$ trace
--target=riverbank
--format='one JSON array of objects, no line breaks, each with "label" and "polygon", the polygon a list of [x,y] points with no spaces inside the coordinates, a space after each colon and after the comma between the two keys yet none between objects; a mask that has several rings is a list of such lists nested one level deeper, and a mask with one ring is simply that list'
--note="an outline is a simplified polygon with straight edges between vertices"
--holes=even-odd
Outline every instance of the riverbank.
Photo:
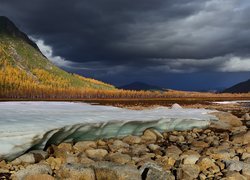
[{"label": "riverbank", "polygon": [[11,162],[0,161],[0,178],[5,179],[11,178],[16,179],[87,179],[91,180],[98,179],[173,179],[250,179],[250,140],[249,119],[247,115],[242,119],[236,117],[228,113],[223,113],[215,116],[220,116],[220,123],[211,124],[210,128],[204,129],[195,129],[188,131],[179,131],[165,132],[161,133],[152,129],[145,130],[142,136],[128,136],[121,138],[100,139],[95,141],[82,141],[75,143],[62,143],[58,145],[53,145],[49,147],[44,151],[31,151],[18,158]]}]

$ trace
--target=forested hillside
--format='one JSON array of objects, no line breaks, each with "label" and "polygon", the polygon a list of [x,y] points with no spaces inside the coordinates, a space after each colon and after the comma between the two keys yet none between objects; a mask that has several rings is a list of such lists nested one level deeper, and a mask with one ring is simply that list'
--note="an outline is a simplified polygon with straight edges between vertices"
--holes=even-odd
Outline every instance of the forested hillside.
[{"label": "forested hillside", "polygon": [[61,96],[65,97],[77,94],[87,90],[111,90],[116,88],[114,86],[92,79],[69,73],[59,68],[50,62],[40,51],[34,42],[33,42],[23,33],[19,31],[13,23],[4,17],[0,17],[0,97],[22,97],[26,98],[45,97],[50,97]]}]

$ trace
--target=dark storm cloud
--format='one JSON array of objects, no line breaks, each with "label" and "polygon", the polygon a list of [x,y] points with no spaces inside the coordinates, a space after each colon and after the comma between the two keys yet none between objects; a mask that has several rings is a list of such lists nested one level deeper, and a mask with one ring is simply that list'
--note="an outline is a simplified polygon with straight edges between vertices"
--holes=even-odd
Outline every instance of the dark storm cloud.
[{"label": "dark storm cloud", "polygon": [[134,1],[128,0],[74,0],[70,1],[52,0],[0,0],[0,14],[8,16],[23,30],[33,37],[42,40],[53,49],[53,55],[58,57],[54,59],[60,63],[60,57],[64,58],[61,65],[67,68],[92,71],[102,76],[106,70],[106,74],[113,72],[119,73],[133,71],[136,69],[144,73],[161,71],[164,72],[176,72],[180,73],[206,71],[230,72],[245,71],[250,71],[250,23],[249,19],[250,15],[250,3],[246,0],[158,0],[138,0]]}]

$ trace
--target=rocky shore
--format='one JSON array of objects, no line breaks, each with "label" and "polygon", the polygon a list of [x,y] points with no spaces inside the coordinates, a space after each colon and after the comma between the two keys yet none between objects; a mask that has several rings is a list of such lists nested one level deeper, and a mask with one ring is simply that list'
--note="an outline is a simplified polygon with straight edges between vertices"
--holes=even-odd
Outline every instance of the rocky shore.
[{"label": "rocky shore", "polygon": [[117,180],[135,180],[144,179],[148,180],[185,179],[198,179],[202,180],[209,179],[230,179],[245,180],[250,179],[250,130],[248,126],[250,118],[248,114],[244,115],[243,118],[238,118],[229,113],[217,113],[216,116],[221,120],[217,123],[213,124],[207,129],[194,129],[190,131],[181,131],[165,132],[161,133],[154,129],[148,129],[140,136],[127,136],[122,138],[104,139],[93,141],[82,141],[74,144],[70,143],[65,143],[50,146],[45,151],[37,150],[31,151],[10,162],[0,161],[0,179],[50,180],[57,179],[96,180],[104,179]]}]

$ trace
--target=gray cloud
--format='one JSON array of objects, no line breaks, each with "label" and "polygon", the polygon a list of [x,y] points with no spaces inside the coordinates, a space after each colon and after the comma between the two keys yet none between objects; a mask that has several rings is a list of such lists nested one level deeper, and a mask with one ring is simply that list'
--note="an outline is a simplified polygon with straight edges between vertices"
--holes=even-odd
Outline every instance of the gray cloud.
[{"label": "gray cloud", "polygon": [[250,2],[246,0],[158,0],[139,0],[135,1],[113,0],[93,0],[89,1],[85,0],[62,1],[58,0],[27,0],[23,1],[15,0],[10,1],[6,0],[0,1],[0,14],[8,16],[23,30],[33,37],[44,41],[44,45],[50,46],[52,50],[50,58],[59,57],[66,61],[54,60],[60,65],[67,69],[74,69],[76,68],[88,70],[100,75],[112,73],[122,73],[131,71],[136,69],[144,73],[160,71],[174,73],[185,73],[205,71],[230,72],[236,72],[240,71],[245,72],[250,71],[250,23],[249,19],[250,15]]}]

